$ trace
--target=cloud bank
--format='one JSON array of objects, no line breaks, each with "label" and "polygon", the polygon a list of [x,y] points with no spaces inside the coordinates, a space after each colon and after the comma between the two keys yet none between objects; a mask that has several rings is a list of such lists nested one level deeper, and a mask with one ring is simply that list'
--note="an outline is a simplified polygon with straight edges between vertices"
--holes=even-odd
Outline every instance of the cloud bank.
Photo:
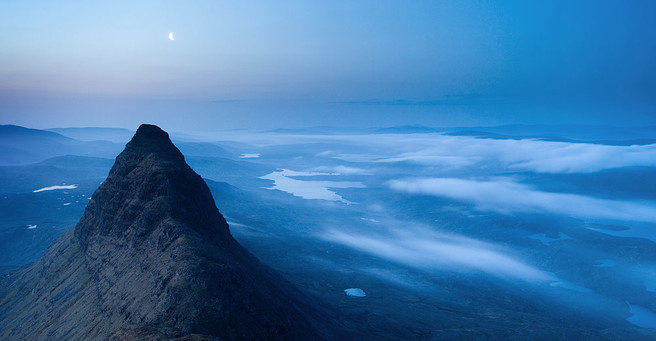
[{"label": "cloud bank", "polygon": [[650,222],[656,222],[656,204],[648,204],[595,198],[581,195],[538,191],[528,186],[506,179],[500,179],[488,181],[480,181],[451,178],[424,178],[420,179],[392,180],[387,183],[394,190],[415,194],[439,196],[474,204],[477,209],[484,211],[492,211],[506,214],[517,213],[546,213],[559,214],[584,219],[605,219]]},{"label": "cloud bank", "polygon": [[317,135],[303,135],[265,134],[251,135],[239,133],[241,135],[228,135],[231,140],[246,142],[257,146],[280,145],[302,143],[318,143],[341,144],[348,146],[357,146],[358,153],[351,150],[333,150],[321,152],[317,156],[331,157],[342,160],[354,162],[373,162],[384,163],[405,162],[428,166],[444,167],[449,169],[476,166],[481,166],[488,170],[496,168],[503,170],[529,171],[543,173],[590,173],[608,169],[636,166],[656,167],[656,144],[646,145],[620,146],[598,144],[545,141],[537,139],[495,139],[466,136],[453,136],[436,133],[416,134]]},{"label": "cloud bank", "polygon": [[323,172],[329,172],[328,175],[372,175],[369,171],[361,168],[345,166],[339,165],[341,166],[330,167],[326,166],[316,167],[311,169],[310,171]]},{"label": "cloud bank", "polygon": [[394,262],[421,269],[434,269],[456,271],[478,271],[501,278],[529,281],[552,281],[556,280],[553,276],[528,265],[496,250],[492,245],[460,236],[442,235],[424,231],[395,231],[389,236],[378,236],[347,233],[333,230],[325,234],[323,238]]},{"label": "cloud bank", "polygon": [[348,161],[389,163],[405,162],[428,166],[442,167],[451,169],[481,165],[487,169],[496,168],[507,170],[529,171],[543,173],[591,173],[606,169],[636,166],[656,167],[656,144],[627,146],[618,146],[584,143],[557,142],[532,139],[490,139],[462,136],[450,136],[438,134],[422,134],[402,135],[389,134],[385,135],[366,135],[341,137],[361,146],[372,146],[379,150],[387,150],[385,154],[372,153],[368,155],[362,154],[357,155],[339,154],[332,157]]}]

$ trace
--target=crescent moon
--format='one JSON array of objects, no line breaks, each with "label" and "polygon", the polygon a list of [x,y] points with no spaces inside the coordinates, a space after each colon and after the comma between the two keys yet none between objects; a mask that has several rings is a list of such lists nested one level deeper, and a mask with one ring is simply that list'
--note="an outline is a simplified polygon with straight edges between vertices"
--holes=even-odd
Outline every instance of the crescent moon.
[{"label": "crescent moon", "polygon": [[171,31],[168,35],[168,37],[170,40],[174,40],[174,33],[172,32]]}]

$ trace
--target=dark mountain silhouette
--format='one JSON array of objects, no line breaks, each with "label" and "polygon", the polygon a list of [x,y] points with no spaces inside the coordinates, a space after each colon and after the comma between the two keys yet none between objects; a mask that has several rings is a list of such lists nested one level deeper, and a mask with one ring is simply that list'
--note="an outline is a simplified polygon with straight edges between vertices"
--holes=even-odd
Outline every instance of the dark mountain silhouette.
[{"label": "dark mountain silhouette", "polygon": [[326,328],[321,325],[318,311],[289,284],[271,270],[263,265],[233,239],[225,220],[216,207],[207,185],[185,162],[184,157],[171,142],[167,134],[156,126],[142,125],[118,157],[106,180],[95,192],[78,224],[53,243],[40,261],[3,278],[0,289],[0,339],[42,340],[107,339],[205,339],[320,339],[326,336]]}]

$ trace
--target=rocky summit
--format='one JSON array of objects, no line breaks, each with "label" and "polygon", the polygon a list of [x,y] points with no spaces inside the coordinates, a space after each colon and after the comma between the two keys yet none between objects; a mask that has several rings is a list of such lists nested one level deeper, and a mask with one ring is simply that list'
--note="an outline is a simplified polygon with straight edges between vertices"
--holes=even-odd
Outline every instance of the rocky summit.
[{"label": "rocky summit", "polygon": [[107,178],[95,192],[78,224],[54,242],[39,261],[4,278],[0,295],[0,339],[19,340],[123,340],[146,339],[215,340],[320,339],[328,337],[315,309],[304,296],[272,270],[264,266],[231,236],[228,225],[218,210],[205,181],[187,165],[183,156],[170,140],[168,134],[156,126],[142,125],[118,157]]}]

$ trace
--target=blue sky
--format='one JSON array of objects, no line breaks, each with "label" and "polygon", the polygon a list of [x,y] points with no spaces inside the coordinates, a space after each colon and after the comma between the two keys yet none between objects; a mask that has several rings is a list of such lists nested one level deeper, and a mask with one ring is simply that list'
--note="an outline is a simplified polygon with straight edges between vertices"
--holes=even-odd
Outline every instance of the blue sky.
[{"label": "blue sky", "polygon": [[[188,129],[247,127],[294,127],[320,125],[351,125],[366,126],[412,124],[440,126],[522,123],[588,123],[626,125],[656,124],[656,21],[656,1],[334,1],[328,2],[286,1],[264,2],[242,1],[201,1],[179,2],[155,1],[23,1],[0,2],[0,122],[40,127],[67,126],[135,126],[142,121]],[[171,30],[176,36],[173,42],[166,37]]]}]

